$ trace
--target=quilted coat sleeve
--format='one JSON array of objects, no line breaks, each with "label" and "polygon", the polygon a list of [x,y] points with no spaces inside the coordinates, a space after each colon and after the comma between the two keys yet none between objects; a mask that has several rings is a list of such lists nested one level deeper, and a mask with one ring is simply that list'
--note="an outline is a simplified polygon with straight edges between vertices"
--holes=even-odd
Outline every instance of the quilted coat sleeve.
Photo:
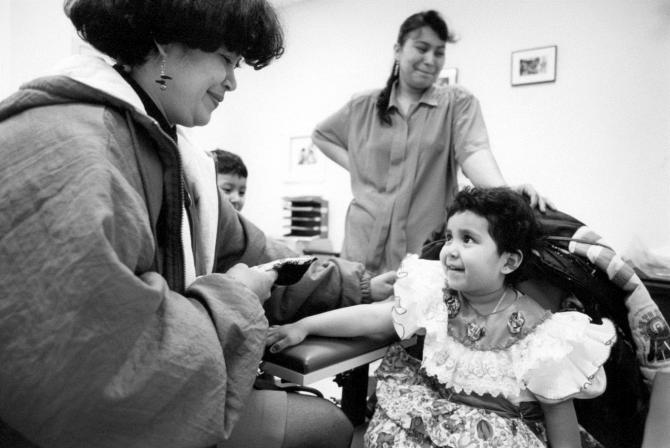
[{"label": "quilted coat sleeve", "polygon": [[[331,258],[315,262],[299,282],[288,287],[282,286],[273,288],[271,298],[265,302],[266,316],[272,324],[286,323],[310,315],[346,306],[360,304],[362,299],[361,284],[365,271],[363,264],[339,258]],[[285,245],[268,237],[252,223],[235,211],[223,198],[220,207],[220,224],[215,271],[224,272],[237,262],[242,262],[251,266],[282,258],[298,256],[296,252]]]},{"label": "quilted coat sleeve", "polygon": [[221,273],[199,278],[186,292],[187,297],[170,290],[164,278],[151,270],[155,248],[135,160],[122,137],[102,131],[122,127],[121,118],[107,115],[101,107],[77,106],[35,108],[0,124],[0,255],[0,419],[38,445],[53,447],[168,447],[213,445],[231,431],[250,387],[262,352],[267,323],[257,296],[246,287]]}]

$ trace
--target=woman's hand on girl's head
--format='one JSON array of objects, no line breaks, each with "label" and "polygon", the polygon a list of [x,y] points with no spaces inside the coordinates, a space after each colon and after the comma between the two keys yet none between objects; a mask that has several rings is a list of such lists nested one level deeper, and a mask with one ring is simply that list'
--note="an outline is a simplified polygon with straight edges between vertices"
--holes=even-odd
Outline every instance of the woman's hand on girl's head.
[{"label": "woman's hand on girl's head", "polygon": [[397,279],[397,275],[396,271],[390,271],[373,277],[370,281],[370,297],[373,302],[385,300],[393,294],[393,285]]},{"label": "woman's hand on girl's head", "polygon": [[545,212],[547,208],[556,210],[556,208],[551,200],[543,196],[530,184],[522,184],[511,187],[511,188],[518,193],[525,195],[529,198],[531,207],[535,208],[536,206],[541,212]]},{"label": "woman's hand on girl's head", "polygon": [[298,322],[290,324],[270,327],[266,340],[266,345],[269,349],[271,353],[277,353],[288,347],[296,345],[302,342],[308,334],[305,328]]}]

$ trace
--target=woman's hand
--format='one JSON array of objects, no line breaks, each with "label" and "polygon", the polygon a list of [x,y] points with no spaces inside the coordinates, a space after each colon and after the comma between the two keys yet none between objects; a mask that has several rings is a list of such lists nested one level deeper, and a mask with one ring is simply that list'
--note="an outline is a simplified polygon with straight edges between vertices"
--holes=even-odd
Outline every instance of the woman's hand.
[{"label": "woman's hand", "polygon": [[265,270],[254,267],[250,268],[245,263],[238,263],[229,269],[226,273],[253,291],[259,298],[262,305],[270,296],[271,288],[277,277],[277,272],[273,270]]},{"label": "woman's hand", "polygon": [[554,204],[547,198],[539,194],[539,192],[530,184],[522,184],[511,187],[511,188],[518,193],[522,194],[526,196],[530,199],[530,203],[531,207],[537,207],[541,212],[545,212],[547,208],[555,209]]},{"label": "woman's hand", "polygon": [[302,342],[308,334],[303,325],[299,321],[294,323],[280,326],[273,326],[268,330],[268,334],[266,340],[266,346],[269,346],[270,353],[277,353],[288,347],[296,345]]},{"label": "woman's hand", "polygon": [[370,279],[370,298],[373,302],[385,300],[386,299],[393,294],[393,286],[397,278],[397,274],[394,270],[378,275]]},{"label": "woman's hand", "polygon": [[312,138],[313,143],[323,154],[334,162],[342,167],[349,172],[349,154],[347,149],[321,137],[315,134]]}]

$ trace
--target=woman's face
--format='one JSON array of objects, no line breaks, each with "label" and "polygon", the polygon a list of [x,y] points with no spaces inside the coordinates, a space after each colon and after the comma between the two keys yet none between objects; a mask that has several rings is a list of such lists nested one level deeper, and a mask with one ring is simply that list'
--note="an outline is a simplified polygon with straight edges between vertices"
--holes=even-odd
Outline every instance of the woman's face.
[{"label": "woman's face", "polygon": [[422,91],[433,85],[444,65],[446,41],[440,39],[436,33],[427,25],[409,33],[403,45],[395,44],[395,57],[399,64],[399,75],[401,88],[417,91]]},{"label": "woman's face", "polygon": [[236,84],[234,70],[239,66],[241,59],[239,55],[231,52],[222,47],[214,52],[206,52],[196,49],[191,49],[180,44],[171,44],[163,47],[166,54],[165,73],[173,78],[167,80],[167,90],[161,91],[156,83],[153,97],[159,104],[170,123],[188,127],[205,125],[210,121],[211,115],[223,99],[226,92],[235,90]]}]

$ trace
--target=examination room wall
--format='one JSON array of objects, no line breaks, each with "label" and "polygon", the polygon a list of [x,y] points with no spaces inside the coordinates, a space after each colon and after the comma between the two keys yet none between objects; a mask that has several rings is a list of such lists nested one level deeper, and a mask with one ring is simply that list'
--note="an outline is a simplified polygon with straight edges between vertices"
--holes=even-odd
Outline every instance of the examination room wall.
[{"label": "examination room wall", "polygon": [[[272,236],[283,234],[281,202],[282,196],[321,195],[330,202],[330,237],[336,249],[342,242],[345,211],[351,196],[347,172],[327,161],[322,180],[297,182],[289,177],[289,138],[309,135],[316,123],[343,105],[354,92],[383,86],[390,69],[398,26],[410,13],[429,8],[439,9],[459,38],[459,43],[448,46],[446,67],[458,68],[458,82],[473,92],[481,102],[494,153],[509,183],[530,182],[561,209],[588,223],[620,251],[639,241],[654,249],[670,247],[670,57],[670,3],[664,0],[363,0],[305,0],[291,3],[279,11],[286,28],[286,55],[259,73],[248,67],[237,72],[238,90],[228,95],[207,127],[193,130],[193,139],[207,149],[222,147],[241,154],[250,169],[249,194],[244,213]],[[57,0],[7,0],[0,2],[0,93],[4,98],[26,80],[38,75],[62,57],[82,50]],[[551,45],[558,46],[556,82],[516,87],[510,86],[510,58],[513,51]]]}]

